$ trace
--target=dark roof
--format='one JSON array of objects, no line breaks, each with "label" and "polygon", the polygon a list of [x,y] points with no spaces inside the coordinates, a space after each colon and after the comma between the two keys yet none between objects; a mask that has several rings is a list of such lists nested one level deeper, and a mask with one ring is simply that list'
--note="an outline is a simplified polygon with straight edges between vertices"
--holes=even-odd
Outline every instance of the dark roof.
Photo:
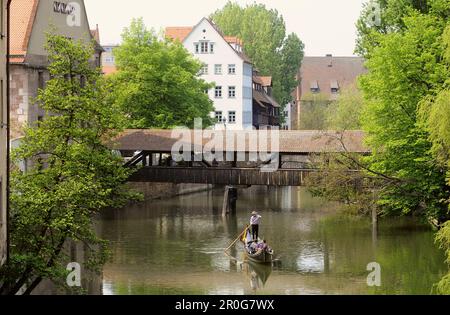
[{"label": "dark roof", "polygon": [[[330,152],[345,152],[344,148],[339,140],[342,139],[348,152],[363,153],[370,153],[363,143],[364,133],[361,131],[347,131],[343,133],[339,133],[334,131],[291,131],[279,130],[279,147],[278,152],[288,154],[300,154]],[[117,137],[113,144],[110,145],[111,148],[124,151],[139,151],[143,150],[157,152],[171,152],[173,146],[178,140],[172,134],[172,130],[126,130]],[[225,139],[231,134],[237,139],[245,139],[245,152],[251,152],[255,151],[249,143],[250,137],[259,137],[259,139],[268,139],[268,150],[271,150],[271,138],[270,131],[256,131],[227,131],[227,135],[222,138]],[[186,144],[193,147],[193,132],[191,131],[191,137]],[[203,146],[210,142],[212,138],[207,139],[203,139]],[[202,148],[196,146],[197,150]],[[223,148],[227,148],[224,143]],[[220,147],[215,149],[220,151]]]},{"label": "dark roof", "polygon": [[[270,105],[274,107],[281,107],[272,97],[265,92],[265,90],[259,90],[253,89],[253,98],[260,106],[264,108],[268,105]],[[259,84],[263,87],[271,88],[272,84],[272,77],[267,76],[263,76],[253,75],[253,82],[257,84]]]},{"label": "dark roof", "polygon": [[301,80],[301,93],[304,95],[311,92],[311,88],[316,88],[317,85],[320,90],[320,93],[327,95],[330,99],[334,99],[335,96],[332,94],[331,89],[336,87],[336,85],[341,89],[347,86],[355,84],[358,76],[367,72],[366,68],[364,66],[365,59],[358,57],[339,57],[325,56],[323,57],[304,57],[299,73],[299,77]]}]

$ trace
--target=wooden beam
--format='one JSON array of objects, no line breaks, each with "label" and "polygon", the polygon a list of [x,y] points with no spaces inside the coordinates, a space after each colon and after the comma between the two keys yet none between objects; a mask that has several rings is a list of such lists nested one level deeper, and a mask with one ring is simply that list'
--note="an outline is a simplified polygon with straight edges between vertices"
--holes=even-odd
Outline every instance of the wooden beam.
[{"label": "wooden beam", "polygon": [[193,168],[171,167],[144,167],[139,170],[130,177],[129,181],[134,182],[159,182],[182,183],[205,184],[228,185],[259,185],[282,186],[302,186],[304,177],[317,170],[286,169],[282,169],[272,172],[263,172],[258,168]]}]

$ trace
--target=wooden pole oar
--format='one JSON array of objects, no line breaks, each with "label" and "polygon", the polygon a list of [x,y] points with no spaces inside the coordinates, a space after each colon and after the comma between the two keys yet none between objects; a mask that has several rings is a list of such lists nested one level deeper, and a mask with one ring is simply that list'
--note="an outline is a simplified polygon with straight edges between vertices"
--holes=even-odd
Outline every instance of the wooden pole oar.
[{"label": "wooden pole oar", "polygon": [[236,239],[236,240],[233,241],[228,248],[225,249],[225,253],[226,252],[234,245],[238,242],[246,231],[247,231],[248,227],[248,225],[239,235]]}]

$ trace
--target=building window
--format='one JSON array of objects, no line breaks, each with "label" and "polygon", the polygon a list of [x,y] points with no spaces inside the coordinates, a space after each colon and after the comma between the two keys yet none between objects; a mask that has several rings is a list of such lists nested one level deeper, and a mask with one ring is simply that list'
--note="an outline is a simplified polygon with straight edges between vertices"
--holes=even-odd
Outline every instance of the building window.
[{"label": "building window", "polygon": [[220,64],[216,64],[215,67],[215,74],[217,75],[221,75],[222,73],[222,65]]},{"label": "building window", "polygon": [[206,89],[204,90],[204,94],[209,95],[209,91],[210,90]]},{"label": "building window", "polygon": [[215,47],[214,43],[210,43],[210,53],[213,54],[214,53],[214,49]]},{"label": "building window", "polygon": [[209,43],[207,42],[201,42],[200,45],[200,51],[203,55],[204,54],[208,53],[208,49]]},{"label": "building window", "polygon": [[339,91],[339,84],[337,80],[332,80],[330,86],[331,84],[331,93],[333,94],[337,94]]},{"label": "building window", "polygon": [[45,88],[45,84],[44,73],[42,70],[39,70],[38,73],[38,87],[39,89],[43,89]]},{"label": "building window", "polygon": [[317,80],[311,82],[310,89],[312,93],[319,93],[320,91],[320,89],[319,84]]},{"label": "building window", "polygon": [[228,74],[233,75],[237,74],[236,73],[236,66],[235,64],[232,64],[228,65]]},{"label": "building window", "polygon": [[106,63],[114,63],[115,59],[114,61],[114,57],[106,57],[105,60]]},{"label": "building window", "polygon": [[195,53],[198,54],[199,52],[199,44],[197,43],[194,44],[195,48]]},{"label": "building window", "polygon": [[222,111],[216,111],[215,114],[215,118],[218,123],[222,123],[223,121],[223,115]]},{"label": "building window", "polygon": [[231,98],[236,98],[236,87],[234,86],[229,86],[228,89],[228,97]]},{"label": "building window", "polygon": [[216,86],[215,91],[215,98],[222,98],[222,87],[220,86]]},{"label": "building window", "polygon": [[200,71],[200,75],[207,75],[208,73],[208,65],[206,64],[204,64],[201,69]]},{"label": "building window", "polygon": [[236,112],[234,111],[230,111],[228,114],[228,120],[229,124],[235,124],[236,122]]}]

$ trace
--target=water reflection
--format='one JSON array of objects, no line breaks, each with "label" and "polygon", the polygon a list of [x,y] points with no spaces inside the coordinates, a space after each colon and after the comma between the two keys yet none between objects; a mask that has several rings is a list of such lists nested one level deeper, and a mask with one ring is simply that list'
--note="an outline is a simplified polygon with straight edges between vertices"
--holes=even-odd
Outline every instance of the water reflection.
[{"label": "water reflection", "polygon": [[[262,187],[239,191],[237,217],[222,218],[220,209],[224,193],[220,190],[133,205],[124,209],[106,212],[99,220],[101,236],[111,242],[112,260],[104,267],[103,294],[332,294],[387,294],[429,294],[433,285],[446,271],[443,253],[434,246],[433,233],[406,218],[380,222],[377,244],[373,244],[370,221],[346,220],[335,217],[335,206],[311,197],[304,189],[296,188],[267,189]],[[236,238],[248,221],[251,209],[258,209],[263,218],[260,234],[267,239],[282,264],[268,273],[246,267],[224,255],[224,251]],[[366,265],[374,260],[382,264],[383,286],[376,289],[368,288],[365,281],[367,276]],[[243,247],[239,244],[231,249],[230,254],[242,263]]]},{"label": "water reflection", "polygon": [[250,288],[255,292],[259,290],[264,288],[272,272],[272,266],[265,264],[258,264],[248,261],[243,263],[243,269],[247,276],[250,280]]}]

